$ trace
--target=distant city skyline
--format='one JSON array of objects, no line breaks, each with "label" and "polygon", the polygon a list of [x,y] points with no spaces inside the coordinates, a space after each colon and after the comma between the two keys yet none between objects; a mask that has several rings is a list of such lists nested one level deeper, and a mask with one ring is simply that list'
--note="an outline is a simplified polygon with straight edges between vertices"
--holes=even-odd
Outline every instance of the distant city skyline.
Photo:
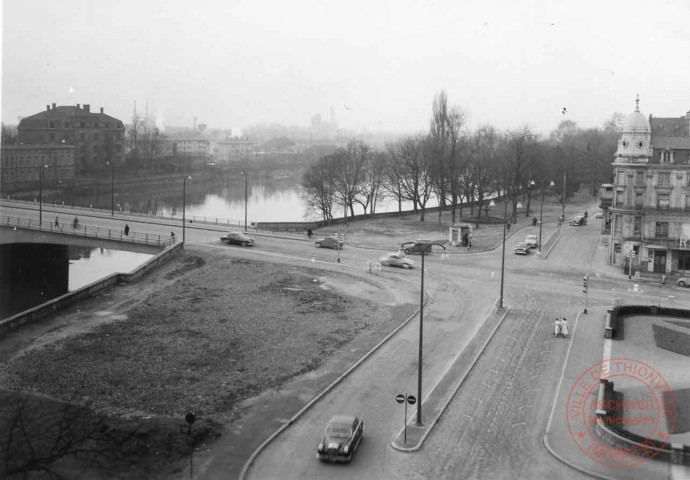
[{"label": "distant city skyline", "polygon": [[10,125],[45,108],[46,104],[70,105],[89,104],[129,124],[135,103],[141,116],[148,101],[149,115],[158,119],[159,125],[182,126],[204,123],[210,128],[240,130],[259,123],[308,127],[313,114],[329,120],[331,108],[339,127],[353,131],[411,132],[428,130],[433,96],[446,89],[450,103],[466,111],[471,129],[489,123],[502,130],[527,126],[545,135],[566,118],[585,128],[600,126],[616,112],[626,114],[633,111],[638,93],[643,114],[667,117],[680,116],[690,109],[690,97],[683,73],[690,71],[689,4],[681,0],[660,1],[556,2],[537,0],[519,2],[430,0],[374,1],[354,0],[343,5],[309,0],[291,2],[202,0],[193,4],[179,0],[98,0],[7,0],[2,3],[2,121]]}]

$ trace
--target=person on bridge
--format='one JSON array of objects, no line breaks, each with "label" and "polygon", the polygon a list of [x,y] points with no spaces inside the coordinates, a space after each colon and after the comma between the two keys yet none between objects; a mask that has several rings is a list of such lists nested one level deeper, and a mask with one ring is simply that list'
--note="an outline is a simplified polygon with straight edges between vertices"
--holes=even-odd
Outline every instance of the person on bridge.
[{"label": "person on bridge", "polygon": [[175,235],[174,231],[171,231],[171,242],[174,243],[175,243]]},{"label": "person on bridge", "polygon": [[55,222],[55,226],[56,228],[59,227],[59,220],[57,216],[56,215]]},{"label": "person on bridge", "polygon": [[73,228],[75,229],[79,228],[79,221],[77,217],[75,217],[73,221]]},{"label": "person on bridge", "polygon": [[130,229],[127,223],[124,228],[124,232],[125,236],[128,236]]}]

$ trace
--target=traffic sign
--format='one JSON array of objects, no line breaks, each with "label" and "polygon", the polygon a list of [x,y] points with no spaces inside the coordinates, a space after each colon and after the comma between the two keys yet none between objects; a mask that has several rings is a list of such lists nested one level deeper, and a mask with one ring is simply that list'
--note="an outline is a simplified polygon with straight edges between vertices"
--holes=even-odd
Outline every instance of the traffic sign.
[{"label": "traffic sign", "polygon": [[405,395],[401,394],[398,394],[396,397],[396,402],[400,404],[404,403],[405,401]]},{"label": "traffic sign", "polygon": [[407,401],[410,405],[414,405],[415,404],[417,400],[415,399],[417,398],[412,395],[410,395],[407,397]]}]

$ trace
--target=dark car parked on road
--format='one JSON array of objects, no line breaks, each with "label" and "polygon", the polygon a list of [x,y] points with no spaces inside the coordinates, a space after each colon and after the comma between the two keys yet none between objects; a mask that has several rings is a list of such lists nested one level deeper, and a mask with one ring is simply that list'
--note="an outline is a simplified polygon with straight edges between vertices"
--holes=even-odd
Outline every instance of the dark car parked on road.
[{"label": "dark car parked on road", "polygon": [[327,237],[316,240],[314,244],[316,248],[322,248],[341,249],[342,251],[344,242],[339,240],[334,237]]},{"label": "dark car parked on road", "polygon": [[256,244],[254,238],[248,236],[243,233],[239,232],[231,232],[225,236],[221,237],[221,241],[225,243],[230,244],[241,245],[242,247],[253,246]]},{"label": "dark car parked on road", "polygon": [[354,453],[362,440],[364,424],[363,420],[351,415],[336,415],[329,421],[324,435],[317,449],[317,457],[319,460],[335,462],[350,462]]}]

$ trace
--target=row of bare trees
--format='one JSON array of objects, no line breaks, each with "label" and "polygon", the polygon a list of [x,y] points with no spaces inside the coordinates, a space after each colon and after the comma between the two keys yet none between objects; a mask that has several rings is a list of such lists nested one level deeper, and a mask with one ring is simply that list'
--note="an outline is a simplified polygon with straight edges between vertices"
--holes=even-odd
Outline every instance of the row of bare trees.
[{"label": "row of bare trees", "polygon": [[346,217],[355,215],[355,205],[361,206],[364,214],[374,214],[379,203],[388,199],[397,202],[398,212],[403,210],[403,204],[408,203],[423,222],[427,208],[438,207],[440,224],[442,211],[450,210],[451,223],[463,220],[463,206],[469,209],[469,217],[478,220],[492,197],[501,196],[511,205],[512,222],[516,221],[517,204],[522,199],[527,203],[526,213],[529,217],[532,196],[543,192],[555,196],[564,204],[576,190],[585,184],[595,196],[599,186],[611,180],[611,165],[618,138],[620,117],[615,115],[601,128],[580,129],[573,121],[564,121],[546,138],[542,138],[527,126],[507,131],[500,131],[489,124],[471,131],[466,128],[466,115],[458,106],[449,107],[446,91],[441,91],[433,100],[430,127],[427,133],[403,136],[387,144],[384,151],[374,151],[360,139],[352,139],[347,146],[320,158],[303,176],[303,195],[312,213],[326,221],[332,220],[341,210]]}]

